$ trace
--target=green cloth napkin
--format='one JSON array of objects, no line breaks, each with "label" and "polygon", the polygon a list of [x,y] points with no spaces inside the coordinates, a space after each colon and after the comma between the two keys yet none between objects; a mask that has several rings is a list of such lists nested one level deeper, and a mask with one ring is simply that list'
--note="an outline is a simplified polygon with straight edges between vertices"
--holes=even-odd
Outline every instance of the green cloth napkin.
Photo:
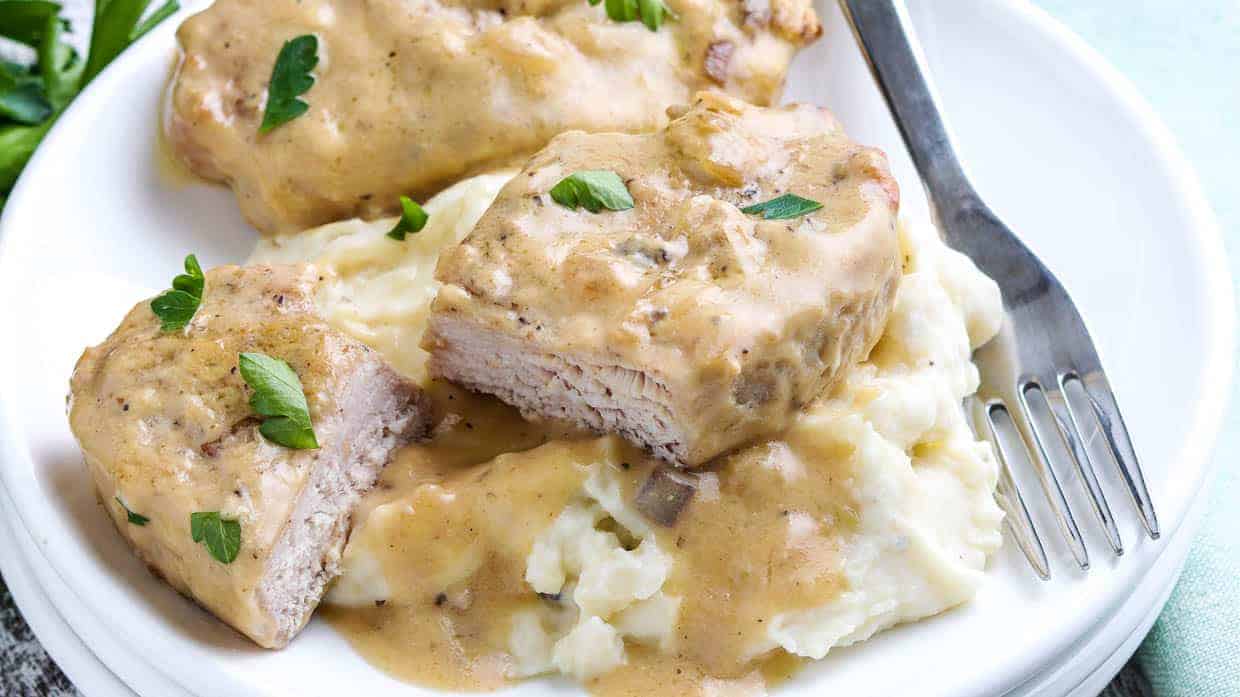
[{"label": "green cloth napkin", "polygon": [[[1165,609],[1139,650],[1138,659],[1156,697],[1240,697],[1240,532],[1240,473],[1235,462],[1228,462],[1215,483],[1210,499],[1210,508],[1202,530],[1190,553],[1182,576]],[[1227,423],[1232,434],[1240,428],[1234,413]]]}]

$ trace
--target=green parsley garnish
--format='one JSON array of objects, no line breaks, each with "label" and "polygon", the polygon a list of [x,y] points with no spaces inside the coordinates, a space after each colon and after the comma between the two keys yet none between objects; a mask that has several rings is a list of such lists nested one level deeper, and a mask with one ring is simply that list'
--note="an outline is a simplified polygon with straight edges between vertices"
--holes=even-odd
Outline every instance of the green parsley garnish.
[{"label": "green parsley garnish", "polygon": [[268,440],[279,445],[296,449],[313,449],[319,447],[312,425],[302,383],[296,373],[285,361],[259,353],[240,353],[239,366],[242,377],[253,390],[249,404],[256,413],[265,418],[260,427],[260,433]]},{"label": "green parsley garnish", "polygon": [[[637,0],[605,0],[604,8],[609,18],[617,22],[628,22],[636,20],[638,16],[638,5]],[[596,5],[600,0],[590,0],[592,5]]]},{"label": "green parsley garnish", "polygon": [[315,79],[310,73],[318,64],[317,48],[318,41],[315,35],[302,35],[285,42],[277,56],[269,86],[265,113],[258,132],[263,134],[306,113],[309,104],[297,97],[307,92],[314,84]]},{"label": "green parsley garnish", "polygon": [[559,181],[550,191],[552,199],[558,203],[571,209],[581,206],[593,213],[597,213],[604,209],[619,211],[634,208],[634,202],[624,182],[615,172],[606,170],[580,170]]},{"label": "green parsley garnish", "polygon": [[412,234],[422,231],[430,217],[419,204],[406,196],[399,196],[403,214],[394,227],[387,233],[387,237],[400,241],[404,240],[407,234]]},{"label": "green parsley garnish", "polygon": [[669,9],[659,0],[638,0],[638,9],[640,18],[643,24],[651,31],[656,31],[660,28],[666,17],[671,14]]},{"label": "green parsley garnish", "polygon": [[588,0],[589,4],[593,6],[603,2],[608,17],[617,22],[628,22],[639,20],[651,31],[657,31],[661,26],[667,17],[676,18],[669,8],[660,0]]},{"label": "green parsley garnish", "polygon": [[117,496],[115,499],[120,506],[124,509],[127,515],[128,523],[139,526],[144,526],[149,522],[149,518],[133,511]]},{"label": "green parsley garnish", "polygon": [[59,116],[78,93],[130,44],[180,8],[176,0],[170,0],[148,15],[149,0],[96,0],[88,54],[84,60],[63,37],[71,28],[68,22],[60,17],[61,4],[42,0],[0,0],[0,36],[34,49],[35,59],[28,63],[0,62],[0,209],[22,170],[38,145]]},{"label": "green parsley garnish", "polygon": [[190,513],[191,539],[196,543],[203,543],[212,557],[221,563],[228,564],[235,560],[240,548],[240,521],[223,518],[218,511]]},{"label": "green parsley garnish", "polygon": [[205,277],[195,256],[191,254],[184,259],[185,273],[175,277],[172,283],[172,290],[166,291],[151,301],[151,309],[161,321],[161,330],[165,332],[178,331],[182,329],[190,322],[201,303],[205,285]]},{"label": "green parsley garnish", "polygon": [[742,212],[748,214],[760,214],[762,218],[767,220],[795,218],[823,208],[822,203],[801,197],[794,194],[788,193],[768,201],[742,208]]}]

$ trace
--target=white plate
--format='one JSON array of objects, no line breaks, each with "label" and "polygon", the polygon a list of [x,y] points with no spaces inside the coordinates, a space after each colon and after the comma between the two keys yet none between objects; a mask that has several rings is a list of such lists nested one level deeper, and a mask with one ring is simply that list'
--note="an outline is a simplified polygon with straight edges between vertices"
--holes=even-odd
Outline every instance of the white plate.
[{"label": "white plate", "polygon": [[[101,662],[71,629],[45,593],[27,561],[9,522],[0,517],[0,568],[15,604],[45,650],[75,685],[89,687],[80,691],[87,697],[137,697],[134,693]],[[24,527],[19,532],[25,534]]]},{"label": "white plate", "polygon": [[[0,225],[0,434],[3,478],[22,520],[52,567],[92,613],[163,674],[199,695],[418,694],[366,665],[325,623],[315,621],[289,650],[259,651],[151,577],[130,554],[98,507],[63,417],[67,377],[82,346],[101,340],[135,301],[166,285],[186,251],[195,250],[208,265],[242,259],[253,241],[228,191],[174,184],[160,174],[153,135],[162,82],[171,59],[173,23],[168,23],[128,52],[87,90],[55,128],[15,189]],[[1229,281],[1218,231],[1190,172],[1164,130],[1127,84],[1070,34],[1027,5],[983,0],[922,1],[912,7],[963,155],[984,195],[1065,281],[1093,332],[1136,439],[1168,540],[1175,537],[1206,474],[1230,379],[1233,312]],[[1127,623],[1130,633],[1159,601],[1155,592],[1140,613],[1123,605],[1155,569],[1166,544],[1142,539],[1110,471],[1104,483],[1122,517],[1129,550],[1121,564],[1106,558],[1096,527],[1085,521],[1096,564],[1088,576],[1071,573],[1062,545],[1053,545],[1056,581],[1038,583],[1009,544],[993,562],[989,582],[974,603],[940,617],[886,633],[860,647],[839,651],[784,686],[784,694],[811,694],[827,688],[857,695],[923,695],[1064,694],[1029,689],[1029,680],[1071,657],[1075,643],[1097,635],[1096,628]],[[827,37],[798,59],[789,93],[833,107],[856,138],[888,149],[909,206],[918,206],[918,190],[894,129],[832,5]],[[512,689],[513,694],[576,693],[567,683],[536,681]],[[1100,644],[1096,666],[1121,647],[1124,636]]]},{"label": "white plate", "polygon": [[0,542],[4,547],[0,560],[0,566],[22,613],[48,652],[85,697],[135,697],[139,695],[166,697],[193,697],[189,693],[167,679],[144,657],[134,653],[124,635],[104,626],[50,566],[21,522],[6,491],[0,486],[0,507],[4,512],[0,525]]}]

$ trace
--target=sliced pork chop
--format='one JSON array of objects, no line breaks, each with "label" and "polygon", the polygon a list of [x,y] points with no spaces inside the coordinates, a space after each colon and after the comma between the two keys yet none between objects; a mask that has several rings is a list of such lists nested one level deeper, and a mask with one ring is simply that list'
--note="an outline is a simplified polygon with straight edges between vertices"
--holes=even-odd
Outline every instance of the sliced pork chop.
[{"label": "sliced pork chop", "polygon": [[[170,96],[169,136],[178,154],[198,175],[232,185],[246,218],[263,233],[287,233],[354,216],[372,218],[398,212],[400,194],[422,199],[468,175],[517,164],[566,130],[645,132],[665,125],[664,109],[690,100],[694,91],[715,85],[757,104],[777,103],[792,55],[822,32],[810,0],[663,0],[675,15],[653,31],[638,21],[614,22],[603,3],[569,0],[219,0],[184,23],[177,34],[183,55]],[[309,111],[266,134],[260,133],[273,68],[284,41],[310,33],[319,39],[314,86],[302,96]]]},{"label": "sliced pork chop", "polygon": [[[676,110],[666,131],[648,135],[566,133],[551,141],[504,189],[464,243],[441,256],[436,277],[444,283],[434,303],[424,346],[431,354],[430,373],[497,396],[530,414],[570,418],[589,428],[618,433],[679,465],[698,465],[736,446],[782,431],[800,408],[818,397],[846,369],[865,358],[883,331],[902,269],[896,225],[898,191],[881,152],[852,143],[826,110],[800,105],[766,110],[716,92],[699,94],[691,108]],[[625,183],[636,205],[632,209],[594,213],[557,204],[547,192],[564,178],[579,170],[613,170]],[[766,220],[740,209],[790,193],[822,203],[822,209],[787,219]]]},{"label": "sliced pork chop", "polygon": [[[220,267],[207,273],[202,304],[185,330],[164,333],[148,302],[139,303],[105,342],[84,352],[72,376],[70,421],[103,502],[123,536],[156,574],[265,648],[285,646],[307,621],[329,581],[336,576],[354,505],[375,480],[394,449],[428,430],[429,404],[418,388],[395,373],[369,348],[327,326],[315,313],[314,290],[320,279],[313,266]],[[252,393],[237,367],[241,352],[260,352],[287,362],[300,377],[319,448],[294,450],[267,440],[259,432],[261,419],[247,403]],[[191,535],[191,513],[218,512],[221,519],[239,521],[241,546],[234,560],[224,564]]]}]

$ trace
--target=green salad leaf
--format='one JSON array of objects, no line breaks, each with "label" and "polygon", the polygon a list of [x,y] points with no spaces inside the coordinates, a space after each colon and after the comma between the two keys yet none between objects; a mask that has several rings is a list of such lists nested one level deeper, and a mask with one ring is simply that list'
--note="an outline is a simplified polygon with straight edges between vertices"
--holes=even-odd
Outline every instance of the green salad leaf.
[{"label": "green salad leaf", "polygon": [[181,8],[177,0],[168,0],[164,4],[150,14],[143,20],[130,30],[129,41],[134,42],[153,29],[159,24]]},{"label": "green salad leaf", "polygon": [[71,101],[79,87],[85,65],[75,49],[63,41],[63,33],[66,25],[56,15],[48,18],[47,25],[37,52],[37,68],[42,74],[44,90],[54,110],[61,110]]},{"label": "green salad leaf", "polygon": [[566,177],[554,186],[550,191],[552,199],[558,203],[571,209],[583,207],[593,213],[597,213],[604,209],[619,211],[634,208],[634,202],[623,180],[615,172],[607,170],[580,170]]},{"label": "green salad leaf", "polygon": [[161,330],[165,332],[180,331],[191,321],[201,303],[205,285],[205,277],[195,256],[191,254],[184,259],[185,274],[180,274],[174,278],[171,290],[166,291],[151,301],[151,309],[161,322]]},{"label": "green salad leaf", "polygon": [[410,198],[402,195],[400,201],[402,209],[402,215],[393,228],[387,233],[387,237],[400,241],[404,240],[407,234],[413,234],[421,231],[428,221],[429,216],[421,206]]},{"label": "green salad leaf", "polygon": [[128,522],[131,524],[139,526],[144,526],[149,522],[149,518],[133,511],[126,505],[118,495],[115,499],[126,513]]},{"label": "green salad leaf", "polygon": [[36,125],[47,119],[52,114],[52,107],[47,98],[42,81],[39,75],[22,66],[0,61],[0,118],[6,118],[19,124]]},{"label": "green salad leaf", "polygon": [[88,53],[84,60],[63,36],[73,28],[60,15],[62,4],[43,0],[0,0],[0,36],[34,48],[37,59],[30,65],[0,63],[0,211],[18,177],[36,148],[58,117],[81,90],[130,44],[179,9],[178,0],[169,0],[153,12],[146,13],[151,0],[96,0]]},{"label": "green salad leaf", "polygon": [[318,64],[318,39],[313,35],[302,35],[285,42],[277,56],[269,86],[265,112],[259,131],[264,134],[306,113],[309,107],[306,102],[298,98],[314,85],[315,79],[310,73]]},{"label": "green salad leaf", "polygon": [[204,544],[212,557],[221,563],[230,564],[238,555],[241,543],[241,527],[239,521],[223,518],[218,510],[217,511],[193,512],[190,517],[191,537],[194,542]]},{"label": "green salad leaf", "polygon": [[51,121],[36,126],[0,125],[0,193],[7,194],[37,146],[51,126]]},{"label": "green salad leaf", "polygon": [[282,446],[297,449],[313,449],[319,447],[312,425],[307,402],[302,384],[297,374],[285,361],[259,353],[253,352],[239,354],[239,368],[242,376],[253,392],[249,403],[252,409],[261,416],[266,417],[260,427],[260,433],[268,440]]},{"label": "green salad leaf", "polygon": [[[96,0],[89,51],[82,83],[88,83],[96,76],[135,40],[141,34],[135,30],[144,25],[142,21],[151,0]],[[166,18],[180,8],[174,3],[173,9],[160,8],[151,16],[162,15],[160,19]]]},{"label": "green salad leaf", "polygon": [[41,42],[49,18],[55,18],[59,21],[60,4],[41,0],[2,0],[0,4],[0,36],[13,40],[31,47],[37,48]]},{"label": "green salad leaf", "polygon": [[740,209],[743,213],[759,215],[764,219],[772,220],[777,219],[788,219],[798,217],[823,208],[823,203],[801,197],[790,193],[788,193],[770,200]]}]

